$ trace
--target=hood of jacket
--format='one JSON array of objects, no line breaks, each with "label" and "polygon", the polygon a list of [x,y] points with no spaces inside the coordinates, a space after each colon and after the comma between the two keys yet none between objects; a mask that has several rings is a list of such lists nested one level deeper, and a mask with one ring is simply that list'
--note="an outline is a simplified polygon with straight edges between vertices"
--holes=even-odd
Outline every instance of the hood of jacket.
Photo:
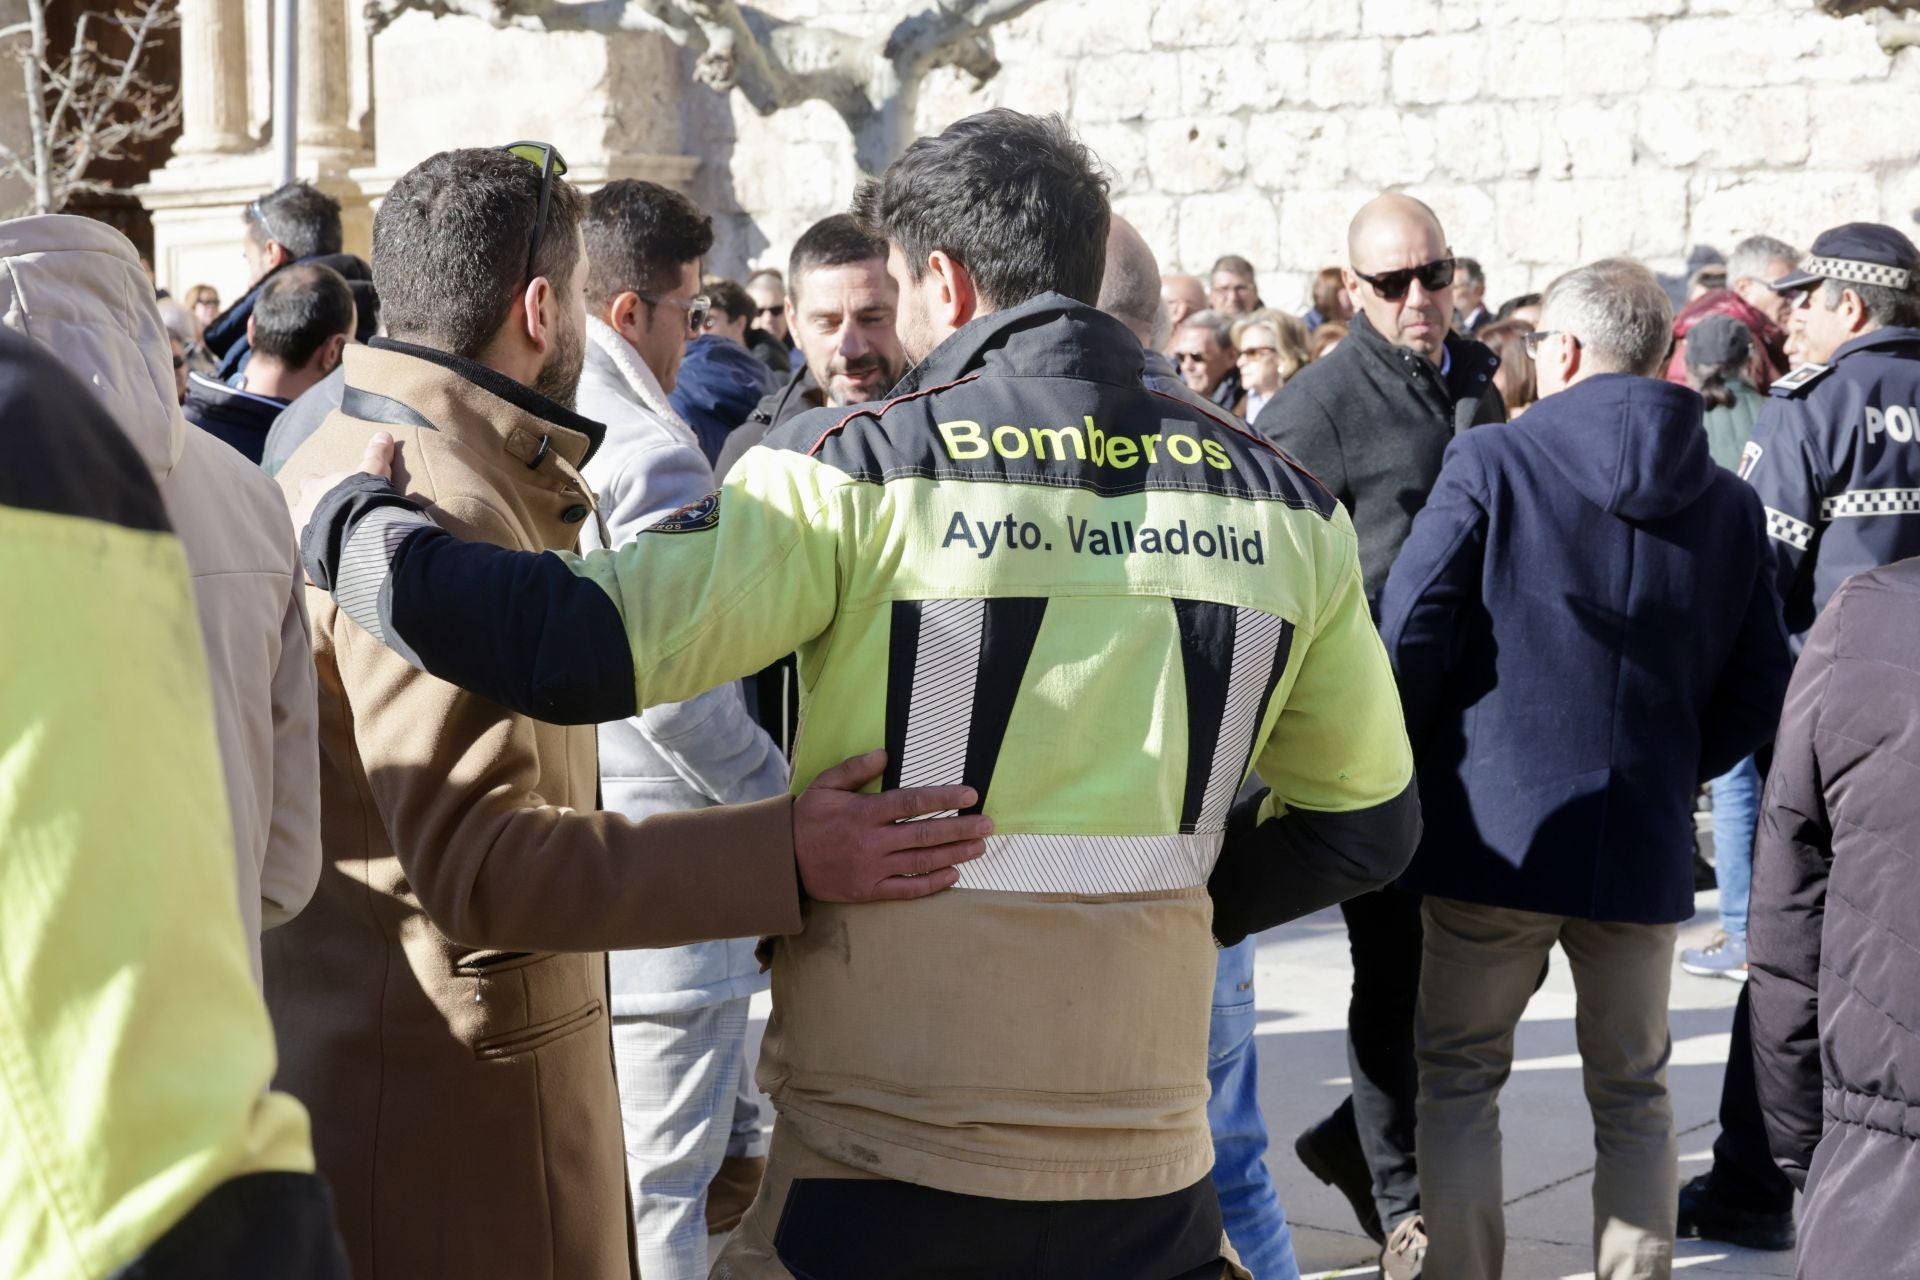
[{"label": "hood of jacket", "polygon": [[616,331],[597,317],[589,316],[582,378],[576,400],[576,410],[606,427],[608,447],[617,447],[636,410],[657,421],[660,428],[687,447],[699,449],[699,438],[674,409],[654,373]]},{"label": "hood of jacket", "polygon": [[1556,467],[1584,498],[1610,513],[1637,522],[1671,516],[1701,498],[1716,473],[1703,424],[1703,400],[1692,390],[1658,379],[1622,374],[1601,374],[1540,401],[1517,422],[1498,429],[1526,432],[1541,444]]},{"label": "hood of jacket", "polygon": [[121,233],[94,219],[68,215],[41,215],[0,222],[0,322],[51,350],[100,397],[108,411],[133,442],[158,484],[178,465],[189,426],[177,401],[170,342],[149,280],[132,245]]}]

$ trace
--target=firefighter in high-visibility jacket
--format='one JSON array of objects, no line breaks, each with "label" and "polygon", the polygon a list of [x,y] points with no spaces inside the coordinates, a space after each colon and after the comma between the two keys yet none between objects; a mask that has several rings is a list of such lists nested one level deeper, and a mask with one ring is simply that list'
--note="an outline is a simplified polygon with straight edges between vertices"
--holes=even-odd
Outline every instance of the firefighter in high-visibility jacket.
[{"label": "firefighter in high-visibility jacket", "polygon": [[[1108,216],[1103,180],[1061,125],[998,110],[918,141],[863,200],[863,220],[887,233],[902,290],[901,335],[919,364],[883,403],[811,411],[742,456],[719,492],[614,550],[578,557],[457,542],[376,475],[354,476],[318,504],[305,539],[309,570],[353,617],[431,673],[542,718],[617,719],[641,704],[683,698],[798,650],[804,702],[793,775],[800,785],[849,749],[887,748],[887,784],[966,783],[995,824],[984,857],[960,864],[957,888],[911,903],[811,904],[805,929],[773,949],[774,1006],[758,1074],[780,1113],[762,1194],[720,1260],[716,1275],[1221,1276],[1228,1258],[1211,1183],[1206,1062],[1215,944],[1372,888],[1398,874],[1417,840],[1418,808],[1399,696],[1368,612],[1350,518],[1322,485],[1233,419],[1142,387],[1142,348],[1120,322],[1096,310]],[[1272,789],[1236,806],[1236,792],[1254,769]]]}]

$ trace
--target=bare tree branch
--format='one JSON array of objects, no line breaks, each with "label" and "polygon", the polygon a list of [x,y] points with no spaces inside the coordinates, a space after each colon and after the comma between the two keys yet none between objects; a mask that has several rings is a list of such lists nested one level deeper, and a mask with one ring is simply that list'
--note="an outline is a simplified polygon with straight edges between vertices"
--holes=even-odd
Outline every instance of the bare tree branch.
[{"label": "bare tree branch", "polygon": [[784,22],[732,0],[590,0],[586,3],[563,3],[559,0],[367,0],[368,23],[377,31],[407,11],[476,17],[498,25],[547,30],[644,31],[660,34],[699,54],[694,75],[702,83],[723,92],[737,89],[761,115],[814,100],[826,102],[845,120],[855,139],[857,161],[869,173],[885,166],[911,139],[921,81],[936,68],[952,65],[982,83],[1000,70],[989,28],[1022,15],[1044,0],[936,0],[903,16],[882,36],[862,37],[816,25]]},{"label": "bare tree branch", "polygon": [[[0,167],[29,179],[34,187],[33,209],[44,213],[57,212],[77,194],[110,190],[112,185],[88,174],[96,163],[124,158],[136,147],[164,136],[176,126],[181,115],[177,92],[148,80],[143,66],[159,33],[178,24],[173,0],[139,0],[124,12],[83,11],[76,20],[71,48],[60,62],[50,60],[45,27],[47,0],[28,0],[27,47],[20,52],[32,147],[29,158],[0,148]],[[102,37],[127,41],[124,54],[100,47]]]}]

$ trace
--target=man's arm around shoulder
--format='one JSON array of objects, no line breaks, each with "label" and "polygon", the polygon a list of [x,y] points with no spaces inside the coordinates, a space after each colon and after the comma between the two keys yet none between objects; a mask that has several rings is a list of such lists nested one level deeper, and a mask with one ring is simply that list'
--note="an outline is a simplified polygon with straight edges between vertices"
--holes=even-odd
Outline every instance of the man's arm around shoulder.
[{"label": "man's arm around shoulder", "polygon": [[[316,513],[302,544],[317,585],[337,591],[336,646],[364,669],[354,687],[356,728],[367,741],[397,744],[390,762],[368,759],[367,772],[389,834],[426,909],[447,933],[470,943],[528,950],[612,950],[789,931],[798,923],[799,891],[830,902],[924,896],[955,883],[954,863],[981,856],[991,822],[977,815],[903,823],[907,818],[973,806],[971,789],[946,786],[859,795],[884,770],[884,753],[860,757],[827,771],[797,798],[629,821],[617,815],[555,809],[537,793],[529,714],[553,705],[584,724],[631,715],[637,696],[625,620],[599,583],[576,576],[559,556],[454,539],[387,482],[393,442],[381,434],[367,448],[364,471],[322,493],[352,520]],[[403,575],[419,545],[458,553],[450,574],[425,576],[401,591],[403,610],[391,609],[389,575]],[[443,644],[439,671],[408,654],[406,640],[385,630],[388,620],[430,620],[436,608],[445,612],[426,629]],[[371,562],[365,585],[334,581],[357,553]],[[474,697],[444,680],[448,670],[478,672]],[[694,543],[678,567],[699,569],[715,549]],[[742,589],[733,603],[764,603],[777,619],[780,601]],[[597,661],[615,672],[592,672],[572,684],[567,668]],[[711,526],[697,510],[682,517],[694,536]],[[655,596],[674,597],[671,562]],[[388,734],[366,728],[375,716],[385,717]],[[618,715],[593,714],[613,700]],[[644,541],[683,536],[649,532]],[[630,580],[629,599],[646,583]]]},{"label": "man's arm around shoulder", "polygon": [[[775,743],[750,716],[738,683],[731,680],[686,700],[647,707],[629,723],[684,783],[715,803],[749,802],[784,793],[788,783],[786,763]],[[609,476],[601,494],[609,542],[617,547],[660,520],[700,502],[715,489],[713,470],[695,445],[674,438],[662,426],[655,436],[629,451],[615,475]]]}]

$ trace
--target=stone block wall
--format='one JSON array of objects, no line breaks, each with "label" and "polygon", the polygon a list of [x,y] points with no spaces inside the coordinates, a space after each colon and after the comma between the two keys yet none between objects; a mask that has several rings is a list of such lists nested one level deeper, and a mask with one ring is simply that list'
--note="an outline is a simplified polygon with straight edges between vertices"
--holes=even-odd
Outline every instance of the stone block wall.
[{"label": "stone block wall", "polygon": [[[1218,254],[1237,251],[1257,263],[1268,299],[1294,306],[1314,270],[1342,259],[1345,224],[1359,203],[1381,188],[1408,189],[1439,210],[1457,251],[1482,259],[1494,299],[1539,287],[1574,263],[1624,252],[1674,277],[1758,231],[1803,245],[1822,227],[1853,218],[1890,221],[1920,235],[1920,50],[1884,53],[1869,18],[1829,18],[1803,0],[1221,0],[1048,0],[994,32],[1003,71],[978,90],[960,72],[938,72],[923,90],[918,123],[924,132],[991,105],[1063,113],[1113,172],[1116,207],[1140,227],[1168,270],[1203,271]],[[814,219],[844,206],[858,180],[842,120],[819,102],[761,117],[742,99],[689,85],[682,103],[683,149],[704,159],[693,189],[722,224],[715,267],[781,264],[794,236]],[[770,14],[861,32],[884,29],[911,7],[906,0],[760,0]]]}]

